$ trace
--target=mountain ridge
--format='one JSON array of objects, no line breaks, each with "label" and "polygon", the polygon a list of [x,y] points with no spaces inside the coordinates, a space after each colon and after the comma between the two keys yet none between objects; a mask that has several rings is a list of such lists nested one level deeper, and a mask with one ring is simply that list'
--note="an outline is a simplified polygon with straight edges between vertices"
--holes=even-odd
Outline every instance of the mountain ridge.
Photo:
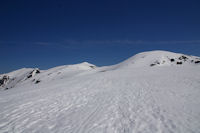
[{"label": "mountain ridge", "polygon": [[[143,53],[130,58],[123,62],[112,66],[97,67],[88,63],[84,63],[73,65],[68,65],[60,66],[46,70],[39,70],[38,68],[30,69],[22,69],[10,73],[3,78],[5,85],[0,93],[0,132],[42,132],[61,133],[65,132],[76,133],[123,133],[163,133],[195,133],[200,132],[200,88],[200,70],[199,63],[191,63],[191,59],[199,58],[180,54],[172,54],[160,52],[151,52],[149,53]],[[157,64],[152,66],[151,63],[158,61],[162,63],[163,59],[167,64]],[[182,61],[182,64],[177,64],[176,61]],[[171,63],[171,57],[175,59]]]},{"label": "mountain ridge", "polygon": [[[151,51],[139,53],[133,56],[122,62],[115,65],[102,67],[98,67],[94,65],[87,62],[83,62],[78,64],[58,66],[47,70],[41,70],[38,68],[24,68],[10,72],[6,74],[1,74],[0,77],[0,88],[3,89],[7,89],[12,88],[18,84],[18,83],[25,82],[30,79],[32,83],[33,81],[36,85],[37,84],[41,82],[41,80],[45,80],[49,81],[50,79],[59,78],[61,74],[62,76],[69,75],[73,76],[79,74],[84,71],[95,70],[100,72],[104,72],[117,69],[124,68],[128,68],[132,67],[135,68],[142,67],[169,66],[179,66],[190,65],[194,66],[200,64],[200,58],[195,56],[191,56],[178,53],[168,52],[169,51],[154,50],[156,51]],[[36,78],[32,78],[35,77],[36,75]],[[42,75],[40,76],[37,75]]]}]

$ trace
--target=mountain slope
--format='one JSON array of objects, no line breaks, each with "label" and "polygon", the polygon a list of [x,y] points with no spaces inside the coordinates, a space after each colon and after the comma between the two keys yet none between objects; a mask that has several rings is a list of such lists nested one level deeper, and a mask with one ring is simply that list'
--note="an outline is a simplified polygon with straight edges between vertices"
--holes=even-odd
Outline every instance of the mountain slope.
[{"label": "mountain slope", "polygon": [[[139,66],[130,65],[134,59],[129,58],[132,60],[123,62],[114,66],[102,67],[83,71],[75,76],[62,76],[56,80],[48,80],[44,78],[37,84],[23,83],[11,89],[0,92],[0,132],[69,132],[78,133],[115,132],[119,133],[123,132],[128,133],[154,133],[158,132],[173,133],[200,133],[200,67],[198,64],[178,65],[167,65],[164,67],[150,66],[151,61]],[[33,77],[35,78],[43,74],[47,76],[48,70],[42,72]],[[61,68],[57,70],[69,71]],[[158,59],[156,57],[153,61]],[[145,60],[150,61],[147,58]],[[54,78],[58,76],[57,74]]]},{"label": "mountain slope", "polygon": [[3,89],[1,88],[6,89],[12,88],[14,87],[20,83],[30,78],[35,76],[36,74],[40,73],[40,70],[36,68],[35,69],[31,68],[23,68],[18,70],[17,70],[9,73],[0,75],[0,89]]},{"label": "mountain slope", "polygon": [[150,66],[171,66],[180,65],[178,66],[187,65],[195,65],[200,64],[200,58],[195,56],[191,56],[182,54],[165,51],[152,51],[150,52],[146,52],[140,53],[130,58],[119,64],[120,67],[129,66],[139,67]]},{"label": "mountain slope", "polygon": [[9,89],[14,87],[17,86],[26,84],[31,85],[40,83],[41,81],[48,82],[59,79],[69,77],[71,77],[81,73],[85,71],[88,71],[96,68],[96,66],[92,64],[85,62],[82,63],[73,65],[65,65],[49,69],[50,70],[44,70],[42,71],[37,68],[33,69],[34,68],[25,68],[21,69],[5,74],[0,75],[0,89]]}]

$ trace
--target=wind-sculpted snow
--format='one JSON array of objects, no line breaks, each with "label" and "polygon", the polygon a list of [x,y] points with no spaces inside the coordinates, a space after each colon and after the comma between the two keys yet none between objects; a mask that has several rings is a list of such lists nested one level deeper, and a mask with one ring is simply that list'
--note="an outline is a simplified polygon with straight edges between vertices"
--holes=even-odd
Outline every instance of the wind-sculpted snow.
[{"label": "wind-sculpted snow", "polygon": [[[138,68],[126,67],[117,68],[116,66],[98,68],[81,71],[77,73],[70,73],[64,66],[64,70],[56,67],[56,73],[61,71],[61,73],[66,72],[67,76],[63,74],[60,78],[54,79],[42,78],[42,73],[48,73],[48,70],[38,74],[41,80],[39,84],[33,84],[29,82],[21,84],[11,89],[0,92],[0,132],[26,132],[71,133],[200,133],[200,66],[187,66],[143,67]],[[50,72],[55,72],[55,69]]]}]

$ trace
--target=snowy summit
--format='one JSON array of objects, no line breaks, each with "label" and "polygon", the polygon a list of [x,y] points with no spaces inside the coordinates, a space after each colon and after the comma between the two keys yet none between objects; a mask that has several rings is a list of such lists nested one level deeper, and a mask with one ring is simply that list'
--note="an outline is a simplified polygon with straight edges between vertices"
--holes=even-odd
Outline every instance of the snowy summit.
[{"label": "snowy summit", "polygon": [[110,66],[98,67],[92,64],[85,62],[78,64],[60,66],[46,70],[41,70],[38,68],[24,68],[8,73],[0,75],[0,132],[28,132],[71,133],[163,133],[200,133],[200,58],[198,57],[164,51],[151,51],[138,54],[118,64]]},{"label": "snowy summit", "polygon": [[132,57],[121,63],[119,64],[122,66],[132,66],[136,67],[151,66],[174,66],[179,65],[177,66],[187,65],[191,65],[200,64],[200,58],[198,57],[181,54],[165,51],[153,51],[149,52],[146,52],[140,53]]}]

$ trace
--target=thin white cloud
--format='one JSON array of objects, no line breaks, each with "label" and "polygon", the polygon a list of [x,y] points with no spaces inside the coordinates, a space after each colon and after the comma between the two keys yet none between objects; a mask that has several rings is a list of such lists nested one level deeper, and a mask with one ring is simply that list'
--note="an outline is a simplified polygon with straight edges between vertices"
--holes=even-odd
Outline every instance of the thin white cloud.
[{"label": "thin white cloud", "polygon": [[160,45],[165,44],[181,44],[179,45],[184,44],[200,44],[200,40],[186,40],[170,41],[151,41],[135,40],[88,40],[84,41],[72,40],[68,40],[64,42],[63,41],[62,45],[70,46],[74,46],[78,45],[79,46],[93,46],[100,45],[98,46],[105,45],[111,46],[114,45],[112,46],[123,45],[141,45],[156,44]]},{"label": "thin white cloud", "polygon": [[158,45],[169,44],[189,44],[200,44],[200,40],[184,40],[166,41],[152,41],[134,40],[64,40],[66,41],[58,42],[28,42],[10,41],[0,41],[0,44],[14,44],[21,45],[19,44],[28,45],[33,45],[50,46],[56,46],[66,48],[72,48],[77,49],[78,47],[82,48],[83,47],[89,47],[105,45],[106,46],[111,46],[128,45],[143,45],[154,44]]}]

